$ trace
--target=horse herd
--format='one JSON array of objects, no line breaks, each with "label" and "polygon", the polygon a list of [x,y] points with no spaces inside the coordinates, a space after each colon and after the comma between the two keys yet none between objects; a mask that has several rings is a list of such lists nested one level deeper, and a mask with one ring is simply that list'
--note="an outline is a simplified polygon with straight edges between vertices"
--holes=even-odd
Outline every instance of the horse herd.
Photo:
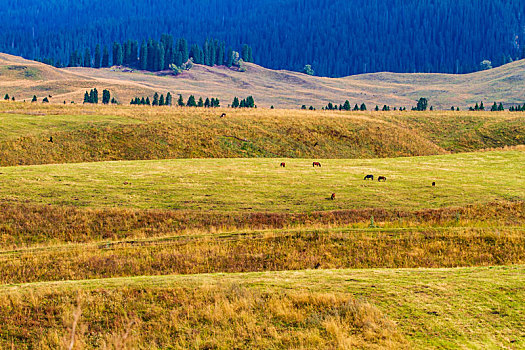
[{"label": "horse herd", "polygon": [[[369,180],[373,181],[374,179],[374,175],[370,174],[369,174],[364,177],[364,180]],[[387,178],[384,176],[380,176],[376,179],[378,179],[378,182],[386,182]],[[313,167],[321,167],[321,163],[319,162],[313,162]],[[330,197],[331,200],[335,200],[336,195],[334,194],[336,193],[332,193]],[[281,162],[280,165],[280,167],[286,167],[286,163],[285,162]],[[434,187],[436,186],[436,182],[432,182],[432,186]]]}]

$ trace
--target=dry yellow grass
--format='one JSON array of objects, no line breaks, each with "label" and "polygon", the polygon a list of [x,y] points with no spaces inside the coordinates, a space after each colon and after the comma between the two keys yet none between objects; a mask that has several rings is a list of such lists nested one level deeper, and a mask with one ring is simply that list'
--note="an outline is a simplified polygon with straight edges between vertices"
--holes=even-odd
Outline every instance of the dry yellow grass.
[{"label": "dry yellow grass", "polygon": [[[0,102],[0,166],[31,164],[84,162],[89,161],[182,158],[260,158],[369,158],[430,155],[523,145],[525,141],[525,121],[519,113],[429,112],[342,112],[256,109],[248,110],[128,106],[52,105],[12,102]],[[222,112],[227,112],[227,118],[218,118]],[[54,143],[47,142],[52,135]]]}]

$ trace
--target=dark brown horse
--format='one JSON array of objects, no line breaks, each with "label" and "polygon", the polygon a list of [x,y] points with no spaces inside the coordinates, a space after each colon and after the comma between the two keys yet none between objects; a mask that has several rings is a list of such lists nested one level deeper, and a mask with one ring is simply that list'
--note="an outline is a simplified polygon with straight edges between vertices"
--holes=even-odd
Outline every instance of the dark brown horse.
[{"label": "dark brown horse", "polygon": [[335,195],[336,197],[335,193],[332,193],[330,198],[331,200],[335,200]]},{"label": "dark brown horse", "polygon": [[379,176],[378,179],[379,182],[383,181],[384,182],[388,179],[384,176]]},{"label": "dark brown horse", "polygon": [[283,162],[281,162],[280,165],[280,167],[284,167],[283,168],[287,165]]},{"label": "dark brown horse", "polygon": [[372,180],[372,181],[374,180],[374,176],[372,175],[366,175],[364,178],[364,180]]},{"label": "dark brown horse", "polygon": [[313,167],[317,167],[315,166],[321,167],[321,166],[320,162],[313,162]]},{"label": "dark brown horse", "polygon": [[436,186],[436,182],[432,182],[432,186],[435,187]]}]

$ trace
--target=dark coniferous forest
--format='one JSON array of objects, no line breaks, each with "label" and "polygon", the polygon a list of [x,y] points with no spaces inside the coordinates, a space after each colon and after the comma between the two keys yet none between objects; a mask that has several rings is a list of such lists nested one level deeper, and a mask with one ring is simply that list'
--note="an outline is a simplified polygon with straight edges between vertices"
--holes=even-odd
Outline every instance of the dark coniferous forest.
[{"label": "dark coniferous forest", "polygon": [[[133,57],[127,57],[123,46],[126,41],[139,56],[142,42],[149,49],[160,52],[162,34],[172,35],[176,46],[179,38],[185,38],[189,52],[193,46],[205,50],[206,43],[217,45],[226,58],[228,47],[240,52],[246,43],[251,49],[254,62],[269,68],[299,70],[309,63],[317,75],[339,76],[376,71],[465,73],[480,70],[480,61],[489,60],[496,66],[525,57],[525,0],[472,0],[468,1],[446,0],[244,0],[183,0],[176,2],[149,0],[122,1],[118,0],[5,0],[0,8],[0,51],[40,60],[60,66],[69,65],[74,52],[77,65],[112,65],[114,60],[131,60],[135,65],[140,63]],[[185,51],[170,52],[172,61],[181,62],[176,53]],[[152,70],[168,65],[164,57]],[[112,57],[120,54],[113,42],[121,44],[122,57]]]}]

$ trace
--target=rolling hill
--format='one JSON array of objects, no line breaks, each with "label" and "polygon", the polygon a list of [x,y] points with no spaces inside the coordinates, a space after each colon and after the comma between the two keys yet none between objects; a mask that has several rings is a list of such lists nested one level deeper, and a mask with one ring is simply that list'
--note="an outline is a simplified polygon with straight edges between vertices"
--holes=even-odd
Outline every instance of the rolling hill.
[{"label": "rolling hill", "polygon": [[119,101],[126,104],[135,96],[152,96],[154,92],[182,94],[186,100],[189,95],[219,98],[223,106],[229,105],[234,96],[243,97],[253,95],[259,107],[298,108],[302,105],[313,106],[320,109],[329,102],[342,103],[348,99],[352,104],[365,102],[369,108],[378,105],[404,106],[410,108],[419,97],[427,97],[435,108],[448,109],[452,106],[466,107],[482,100],[487,104],[498,100],[506,105],[525,102],[525,90],[522,85],[525,80],[525,60],[518,61],[493,69],[464,75],[379,73],[358,75],[341,78],[328,78],[312,76],[290,71],[278,71],[247,63],[245,72],[222,67],[210,67],[198,65],[176,77],[165,72],[160,74],[134,71],[117,67],[105,69],[77,68],[59,69],[40,63],[5,54],[0,54],[0,93],[13,95],[19,100],[30,99],[34,94],[40,99],[51,94],[51,102],[82,102],[84,92],[94,87],[100,90],[108,88]]}]

